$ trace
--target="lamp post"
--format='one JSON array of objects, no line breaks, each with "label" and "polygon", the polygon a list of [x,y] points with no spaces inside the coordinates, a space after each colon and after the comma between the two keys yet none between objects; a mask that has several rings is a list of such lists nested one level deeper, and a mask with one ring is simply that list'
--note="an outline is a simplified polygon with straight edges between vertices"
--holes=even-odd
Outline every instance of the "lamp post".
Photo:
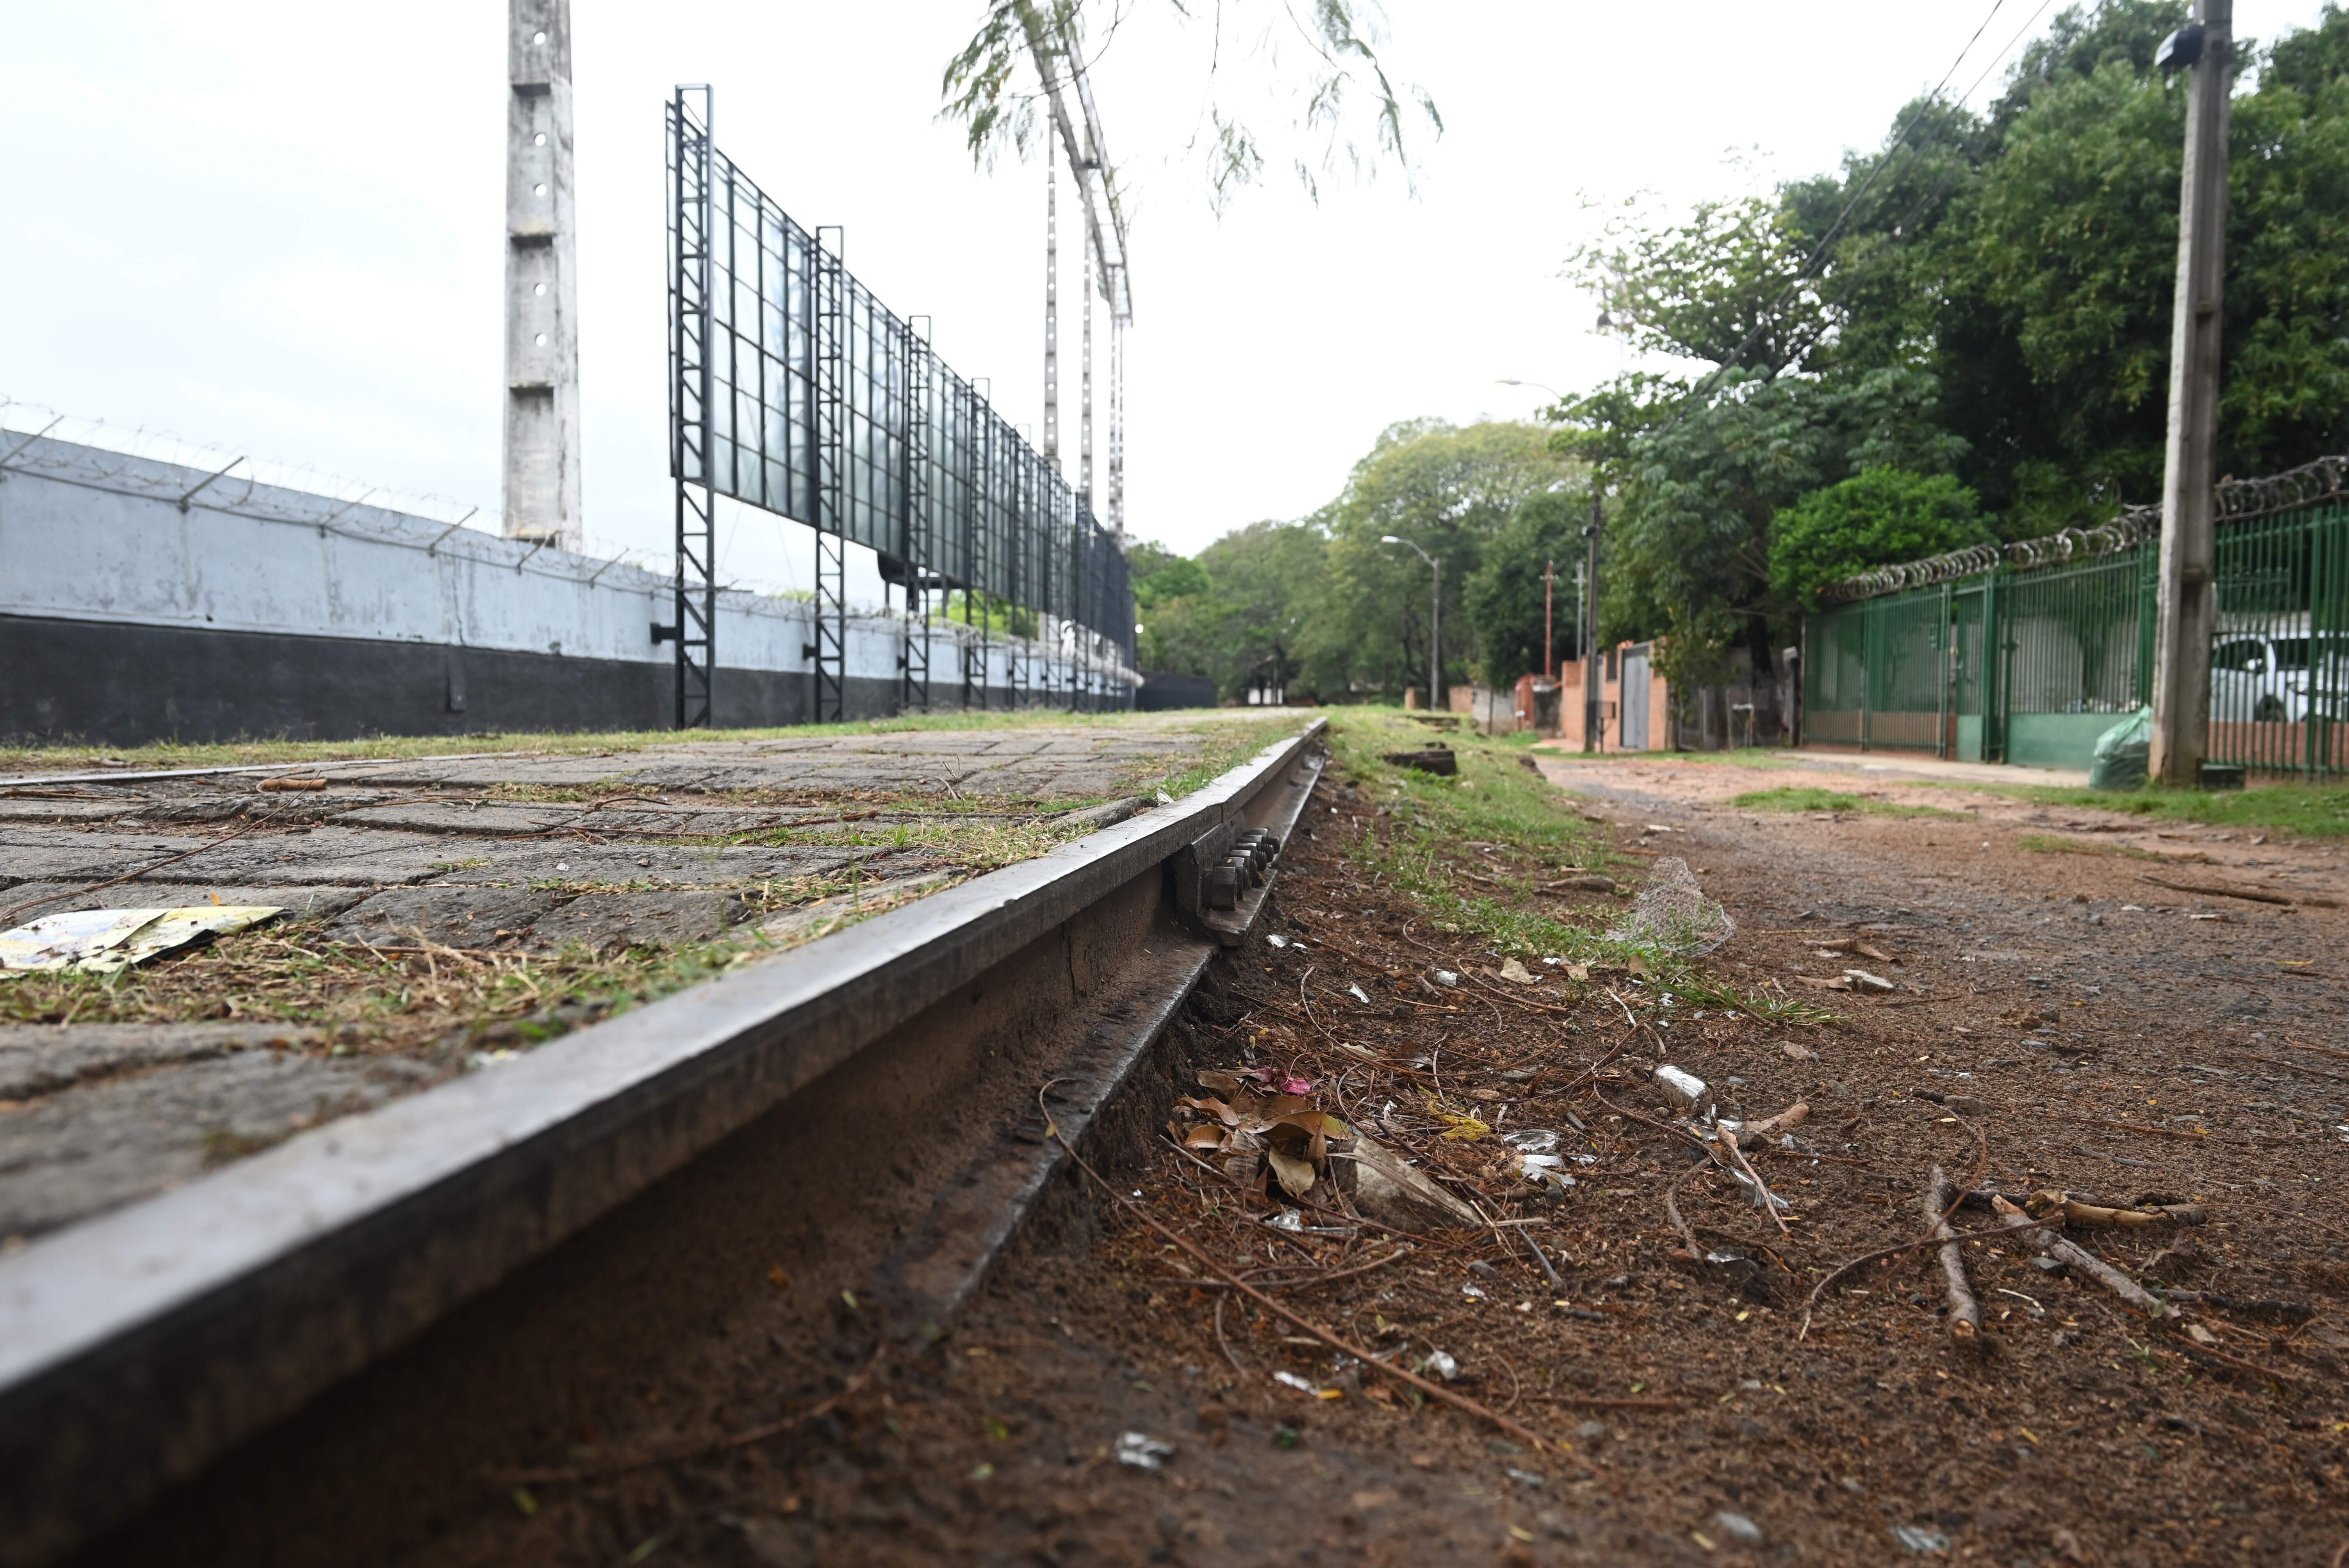
[{"label": "lamp post", "polygon": [[1429,693],[1429,707],[1433,712],[1440,702],[1441,562],[1414,542],[1394,535],[1381,536],[1381,542],[1390,545],[1403,545],[1413,550],[1430,566],[1433,579]]}]

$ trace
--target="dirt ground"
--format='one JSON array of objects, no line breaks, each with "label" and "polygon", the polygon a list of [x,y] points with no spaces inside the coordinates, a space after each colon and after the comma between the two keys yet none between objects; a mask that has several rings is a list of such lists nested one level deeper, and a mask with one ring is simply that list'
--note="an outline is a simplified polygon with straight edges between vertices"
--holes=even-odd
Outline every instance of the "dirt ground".
[{"label": "dirt ground", "polygon": [[[822,1408],[776,1439],[598,1480],[521,1489],[502,1526],[474,1521],[468,1552],[513,1563],[1886,1563],[1952,1557],[2004,1564],[2332,1563],[2349,1537],[2349,1205],[2343,1202],[2345,868],[2339,851],[1801,769],[1551,758],[1544,770],[1611,827],[1619,866],[1677,855],[1737,922],[1701,999],[1634,973],[1535,965],[1527,983],[1364,874],[1350,850],[1385,830],[1377,793],[1334,768],[1285,860],[1277,919],[1194,1006],[1218,1066],[1277,1068],[1481,1204],[1492,1226],[1411,1239],[1322,1211],[1291,1233],[1261,1222],[1278,1208],[1164,1141],[1128,1170],[1093,1244],[1021,1255],[941,1348],[866,1363],[845,1307],[836,1367],[792,1389],[685,1391],[707,1408]],[[1927,1174],[1938,1163],[1961,1185],[2112,1204],[2199,1203],[2207,1222],[2069,1233],[2132,1276],[2200,1297],[2160,1325],[2013,1236],[1963,1249],[1985,1323],[1977,1346],[1952,1342],[1941,1274],[1929,1247],[1828,1279],[1838,1264],[1922,1239]],[[1754,1173],[1790,1205],[1784,1232],[1676,1133],[1649,1073],[1667,1061],[1711,1083],[1725,1114],[1757,1118],[1806,1103],[1795,1143],[1754,1151]],[[1143,1216],[1346,1341],[1500,1413],[1506,1426],[1424,1397],[1237,1296]],[[1868,795],[1878,811],[1769,812],[1730,805],[1739,792],[1809,786]],[[1529,1183],[1501,1133],[1555,1130],[1572,1187]],[[1458,845],[1499,883],[1556,876],[1495,848]],[[1601,923],[1623,906],[1606,893],[1564,890],[1549,902]],[[1894,989],[1826,990],[1857,968]],[[1165,1445],[1123,1462],[1126,1433]],[[1961,1208],[1961,1233],[1998,1222]]]}]

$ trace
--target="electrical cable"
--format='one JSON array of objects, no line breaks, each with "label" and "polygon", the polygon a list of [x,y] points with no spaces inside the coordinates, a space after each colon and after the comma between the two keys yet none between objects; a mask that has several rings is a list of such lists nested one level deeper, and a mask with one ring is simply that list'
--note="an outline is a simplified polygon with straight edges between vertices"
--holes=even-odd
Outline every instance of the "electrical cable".
[{"label": "electrical cable", "polygon": [[1925,101],[1895,133],[1893,151],[1877,162],[1797,271],[1725,362],[1722,363],[1682,400],[1681,407],[1657,433],[1671,428],[1731,369],[1737,366],[1795,292],[1808,281],[1854,211],[1882,175],[1904,159],[1918,145],[1907,139],[1930,109],[1940,104],[1940,94],[2006,1],[1993,0],[1990,9]]}]

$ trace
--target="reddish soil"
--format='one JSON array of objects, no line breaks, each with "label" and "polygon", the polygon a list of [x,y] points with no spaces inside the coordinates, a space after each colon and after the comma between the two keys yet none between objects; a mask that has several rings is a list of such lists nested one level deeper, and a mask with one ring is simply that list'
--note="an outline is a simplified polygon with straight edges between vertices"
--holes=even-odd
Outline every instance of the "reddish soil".
[{"label": "reddish soil", "polygon": [[[1762,816],[1725,805],[1735,791],[1849,777],[1642,761],[1552,765],[1631,852],[1682,854],[1741,928],[1708,963],[1716,980],[1832,1008],[1836,1020],[1795,1026],[1674,998],[1622,972],[1504,983],[1497,955],[1426,931],[1423,913],[1357,877],[1347,845],[1384,824],[1367,802],[1326,793],[1284,862],[1275,948],[1257,937],[1195,1005],[1192,1025],[1218,1065],[1268,1062],[1316,1080],[1324,1104],[1380,1134],[1514,1224],[1431,1237],[1284,1235],[1257,1222],[1268,1205],[1164,1143],[1134,1154],[1094,1235],[1016,1257],[942,1348],[758,1394],[833,1401],[825,1413],[774,1439],[597,1482],[537,1488],[498,1528],[476,1520],[466,1556],[507,1562],[768,1563],[1891,1563],[1946,1556],[2000,1563],[2328,1563],[2349,1538],[2349,1203],[2344,1203],[2343,911],[2174,891],[2145,877],[2327,900],[2338,880],[2331,850],[2108,829],[2099,813],[2012,806],[1956,791],[1868,786],[1966,817]],[[1935,1163],[1961,1182],[2105,1201],[2194,1200],[2208,1223],[2071,1233],[2114,1265],[2170,1288],[2308,1310],[2198,1303],[2159,1326],[2011,1238],[1965,1248],[1986,1326],[1978,1347],[1953,1345],[1930,1250],[1857,1269],[1805,1315],[1805,1296],[1842,1261],[1920,1238],[1923,1184]],[[1806,1100],[1799,1146],[1753,1157],[1794,1210],[1785,1235],[1671,1134],[1646,1070],[1662,1058],[1713,1083],[1727,1112],[1760,1117]],[[1258,1309],[1226,1298],[1144,1214],[1360,1346],[1455,1359],[1454,1387],[1547,1442],[1412,1394]],[[1441,1140],[1426,1088],[1508,1130],[1556,1129],[1578,1184],[1552,1198],[1517,1177],[1496,1140]],[[1666,1212],[1670,1193],[1706,1249],[1742,1252],[1745,1266],[1691,1258]],[[2023,849],[2033,831],[2174,858]],[[1128,1431],[1172,1445],[1156,1471],[1113,1457]],[[1812,989],[1853,966],[1891,980],[1889,995]],[[1534,1236],[1566,1283],[1554,1287],[1506,1233]],[[1417,979],[1436,965],[1465,976],[1448,995]],[[746,1389],[680,1390],[711,1410]],[[1557,1092],[1618,1045],[1599,1082]],[[1888,958],[1821,949],[1831,939],[1859,940]]]}]

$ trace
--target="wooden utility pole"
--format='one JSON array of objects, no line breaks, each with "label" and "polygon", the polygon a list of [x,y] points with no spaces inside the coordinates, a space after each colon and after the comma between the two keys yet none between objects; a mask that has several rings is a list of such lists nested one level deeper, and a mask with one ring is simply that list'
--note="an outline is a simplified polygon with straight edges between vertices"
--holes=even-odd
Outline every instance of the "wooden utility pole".
[{"label": "wooden utility pole", "polygon": [[1594,476],[1591,495],[1591,521],[1584,531],[1588,552],[1581,643],[1583,647],[1584,751],[1590,754],[1601,749],[1599,732],[1601,724],[1602,687],[1598,666],[1599,646],[1596,635],[1599,585],[1598,573],[1602,511],[1598,482]]},{"label": "wooden utility pole", "polygon": [[2209,657],[2215,627],[2215,435],[2220,384],[2220,325],[2232,67],[2231,0],[2197,0],[2195,23],[2171,40],[2177,59],[2189,69],[2156,627],[2151,774],[2162,785],[2189,788],[2197,785],[2207,748],[2209,711]]},{"label": "wooden utility pole", "polygon": [[1556,579],[1554,560],[1547,560],[1545,567],[1545,632],[1543,679],[1555,682],[1557,673],[1555,656],[1554,617],[1554,590]]}]

